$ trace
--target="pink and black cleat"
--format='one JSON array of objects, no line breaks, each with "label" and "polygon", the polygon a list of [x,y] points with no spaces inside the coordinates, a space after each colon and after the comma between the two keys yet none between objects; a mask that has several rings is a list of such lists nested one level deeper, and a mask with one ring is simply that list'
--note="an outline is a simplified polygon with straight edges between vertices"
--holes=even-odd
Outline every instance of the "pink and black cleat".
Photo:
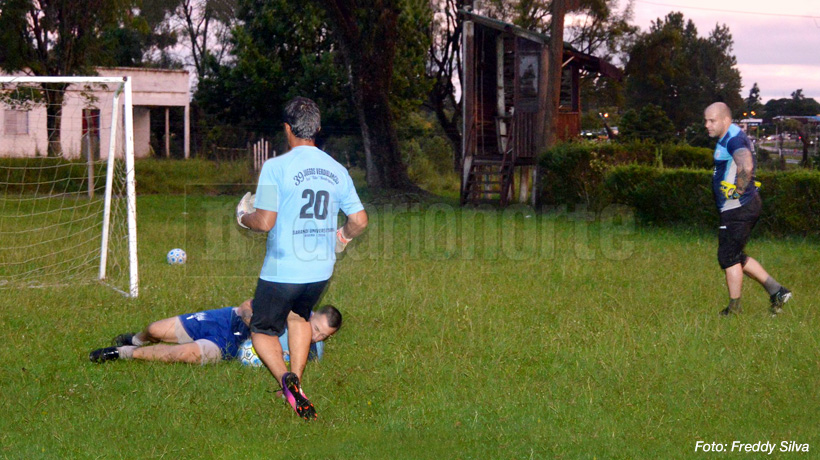
[{"label": "pink and black cleat", "polygon": [[298,415],[307,421],[316,420],[317,414],[312,404],[302,391],[299,379],[294,373],[287,372],[282,378],[283,396],[287,400]]}]

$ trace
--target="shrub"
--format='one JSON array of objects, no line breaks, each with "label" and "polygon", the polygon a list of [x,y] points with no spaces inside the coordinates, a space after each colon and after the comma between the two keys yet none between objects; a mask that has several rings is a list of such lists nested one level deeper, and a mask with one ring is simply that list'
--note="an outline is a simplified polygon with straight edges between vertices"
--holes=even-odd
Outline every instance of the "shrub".
[{"label": "shrub", "polygon": [[[647,166],[629,165],[616,167],[608,171],[602,193],[607,200],[632,206],[640,222],[648,224],[680,224],[713,229],[717,222],[717,214],[711,189],[711,171],[700,169],[664,169]],[[757,230],[772,235],[820,236],[820,172],[800,170],[785,172],[761,172],[757,177],[763,184],[760,191],[763,201],[763,210]]]},{"label": "shrub", "polygon": [[675,136],[675,126],[661,107],[653,104],[647,104],[641,108],[639,113],[632,109],[625,112],[621,119],[619,129],[624,140],[631,140],[636,139],[657,141],[662,143],[671,141]]},{"label": "shrub", "polygon": [[685,167],[690,168],[713,168],[713,150],[708,148],[696,147],[684,144],[668,144],[661,147],[662,153],[662,163],[664,167],[679,168]]},{"label": "shrub", "polygon": [[685,223],[697,226],[708,226],[716,223],[716,210],[711,189],[711,171],[699,169],[664,169],[648,166],[631,165],[612,168],[607,175],[605,182],[605,192],[613,202],[630,205],[635,208],[636,215],[641,222],[649,224]]},{"label": "shrub", "polygon": [[550,204],[566,204],[585,203],[595,208],[599,203],[600,188],[607,170],[613,166],[631,164],[650,165],[676,168],[680,167],[709,168],[712,164],[712,151],[708,149],[676,144],[656,144],[650,141],[635,140],[627,143],[609,143],[573,142],[561,144],[550,150],[539,158],[540,176],[540,185],[539,196],[542,202]]}]

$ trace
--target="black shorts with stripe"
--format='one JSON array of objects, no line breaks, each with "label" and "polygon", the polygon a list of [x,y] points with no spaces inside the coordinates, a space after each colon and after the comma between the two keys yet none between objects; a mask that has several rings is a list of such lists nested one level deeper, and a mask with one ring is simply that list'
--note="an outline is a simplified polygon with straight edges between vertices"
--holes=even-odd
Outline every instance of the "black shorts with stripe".
[{"label": "black shorts with stripe", "polygon": [[720,224],[718,236],[718,247],[717,256],[720,267],[725,269],[737,264],[745,265],[748,258],[744,251],[752,230],[758,221],[761,213],[762,204],[761,197],[757,194],[750,202],[743,206],[720,213]]}]

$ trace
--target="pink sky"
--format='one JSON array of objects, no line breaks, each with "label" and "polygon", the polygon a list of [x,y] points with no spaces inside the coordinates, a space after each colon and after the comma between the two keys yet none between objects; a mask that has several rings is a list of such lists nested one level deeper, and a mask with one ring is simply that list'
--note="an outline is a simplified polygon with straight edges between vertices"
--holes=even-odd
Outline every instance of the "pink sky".
[{"label": "pink sky", "polygon": [[[687,20],[691,19],[697,25],[699,36],[706,36],[718,23],[728,25],[734,40],[734,50],[743,85],[742,97],[747,97],[753,83],[757,82],[764,102],[772,98],[788,98],[795,89],[802,88],[805,96],[814,98],[820,102],[820,0],[784,0],[774,1],[750,0],[635,0],[633,24],[639,26],[644,33],[655,19],[666,16],[670,11],[681,11]],[[626,0],[621,0],[621,6],[625,5]]]}]

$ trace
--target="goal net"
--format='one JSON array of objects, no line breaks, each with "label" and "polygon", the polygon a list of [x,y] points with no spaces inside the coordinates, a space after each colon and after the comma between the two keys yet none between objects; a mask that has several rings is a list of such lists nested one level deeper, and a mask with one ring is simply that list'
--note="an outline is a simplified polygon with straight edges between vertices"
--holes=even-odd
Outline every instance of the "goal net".
[{"label": "goal net", "polygon": [[133,135],[130,80],[126,77],[18,77],[0,76],[0,289],[31,287],[71,286],[83,283],[101,282],[129,296],[138,296],[138,281],[136,251],[136,208],[134,182]]}]

